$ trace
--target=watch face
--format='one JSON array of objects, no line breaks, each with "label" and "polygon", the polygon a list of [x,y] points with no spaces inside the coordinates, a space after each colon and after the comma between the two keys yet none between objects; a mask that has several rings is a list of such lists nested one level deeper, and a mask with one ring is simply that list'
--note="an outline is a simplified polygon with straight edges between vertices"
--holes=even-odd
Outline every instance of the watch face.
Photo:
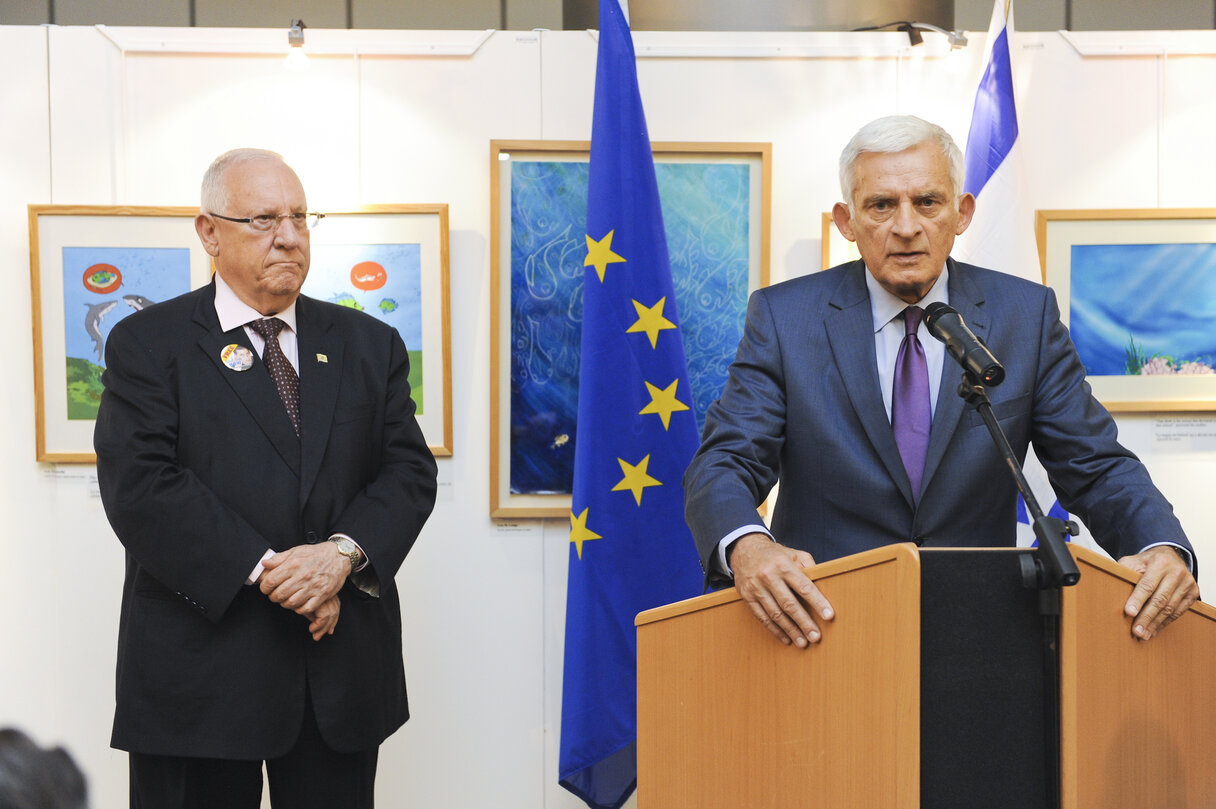
[{"label": "watch face", "polygon": [[343,537],[333,540],[337,546],[339,551],[351,561],[352,566],[357,565],[360,559],[361,555],[358,548],[352,540]]}]

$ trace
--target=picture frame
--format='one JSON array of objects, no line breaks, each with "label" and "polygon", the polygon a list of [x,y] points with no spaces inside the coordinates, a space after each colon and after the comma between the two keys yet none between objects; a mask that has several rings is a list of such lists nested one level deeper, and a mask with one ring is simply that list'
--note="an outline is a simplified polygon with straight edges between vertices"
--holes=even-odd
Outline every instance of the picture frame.
[{"label": "picture frame", "polygon": [[450,274],[448,204],[371,204],[346,211],[327,212],[324,220],[311,232],[311,267],[301,292],[313,298],[356,307],[398,329],[410,353],[412,390],[418,410],[416,417],[433,455],[444,458],[453,455]]},{"label": "picture frame", "polygon": [[95,463],[92,440],[97,403],[100,399],[104,339],[114,324],[147,302],[181,294],[209,282],[211,262],[192,226],[198,207],[28,205],[33,324],[36,460],[49,463]]},{"label": "picture frame", "polygon": [[[192,226],[198,207],[29,205],[31,297],[33,311],[36,460],[48,463],[96,463],[91,437],[101,390],[100,375],[104,362],[104,340],[115,323],[139,307],[201,287],[211,279],[211,262]],[[435,455],[451,455],[450,334],[447,205],[373,206],[326,215],[325,226],[312,231],[313,260],[304,294],[324,293],[324,253],[336,244],[386,245],[416,239],[421,260],[420,306],[423,317],[423,377],[439,381],[426,387],[424,414],[418,419]]]},{"label": "picture frame", "polygon": [[1216,411],[1216,336],[1216,316],[1203,312],[1204,304],[1216,299],[1216,209],[1092,209],[1088,210],[1036,210],[1036,237],[1044,281],[1057,295],[1061,313],[1084,364],[1095,396],[1112,412],[1179,411]]},{"label": "picture frame", "polygon": [[856,243],[847,239],[841,234],[834,221],[832,212],[828,211],[821,214],[821,269],[828,269],[843,263],[860,259],[860,255]]},{"label": "picture frame", "polygon": [[[490,514],[493,519],[569,518],[569,482],[572,475],[581,307],[589,141],[494,141],[490,143],[491,205],[491,345]],[[741,335],[748,293],[768,283],[771,182],[771,143],[652,143],[693,390],[694,409],[700,415],[719,394]],[[699,283],[704,294],[687,293]],[[720,231],[705,224],[712,219]]]}]

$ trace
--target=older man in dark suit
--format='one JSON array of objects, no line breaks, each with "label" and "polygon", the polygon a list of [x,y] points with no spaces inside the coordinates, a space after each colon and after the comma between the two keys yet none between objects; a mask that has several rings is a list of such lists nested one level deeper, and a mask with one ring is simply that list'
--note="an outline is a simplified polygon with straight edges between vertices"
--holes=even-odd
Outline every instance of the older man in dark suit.
[{"label": "older man in dark suit", "polygon": [[[840,158],[843,199],[832,211],[841,233],[856,243],[863,259],[758,291],[749,303],[745,333],[722,396],[707,412],[704,441],[685,474],[686,513],[710,581],[735,584],[759,621],[781,640],[804,648],[822,637],[816,620],[831,620],[835,613],[802,568],[840,556],[895,542],[914,542],[921,547],[1014,545],[1017,495],[1009,472],[976,413],[966,411],[955,391],[961,374],[922,323],[923,309],[933,302],[949,303],[1005,364],[1007,379],[990,392],[994,411],[1020,458],[1033,442],[1064,507],[1081,517],[1104,549],[1143,575],[1124,607],[1136,636],[1148,640],[1198,598],[1193,551],[1177,519],[1137,458],[1118,443],[1115,423],[1093,396],[1050,289],[998,272],[955,262],[949,256],[955,238],[968,227],[976,201],[963,189],[963,156],[944,129],[909,115],[874,120],[856,134]],[[757,522],[756,509],[780,476],[781,489],[770,532]]]},{"label": "older man in dark suit", "polygon": [[395,575],[434,505],[436,466],[413,415],[406,348],[396,331],[359,312],[298,295],[309,267],[309,215],[303,187],[294,172],[274,153],[244,149],[220,155],[205,174],[196,229],[218,272],[209,286],[133,314],[115,327],[107,340],[105,386],[95,434],[100,489],[107,514],[127,553],[117,664],[117,703],[112,744],[130,753],[132,807],[258,807],[264,760],[275,807],[372,807],[378,745],[408,718],[401,650],[401,617]]}]

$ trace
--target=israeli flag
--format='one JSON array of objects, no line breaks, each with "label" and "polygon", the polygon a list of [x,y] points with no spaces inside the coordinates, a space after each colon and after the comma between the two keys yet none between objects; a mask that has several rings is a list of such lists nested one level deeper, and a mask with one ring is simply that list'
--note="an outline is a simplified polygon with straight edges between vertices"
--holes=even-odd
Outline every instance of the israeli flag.
[{"label": "israeli flag", "polygon": [[[1012,0],[995,0],[986,42],[987,58],[978,86],[965,154],[966,164],[965,190],[977,198],[976,213],[967,231],[957,240],[953,254],[958,260],[998,270],[1041,283],[1043,279],[1038,257],[1034,232],[1034,210],[1028,202],[1015,102],[1011,41],[1014,31]],[[1030,448],[1023,471],[1041,507],[1052,516],[1068,519],[1067,512],[1059,505],[1046,473]],[[1025,547],[1037,544],[1025,506],[1020,497],[1018,504],[1018,544]],[[1104,554],[1080,522],[1081,535],[1071,540]]]}]

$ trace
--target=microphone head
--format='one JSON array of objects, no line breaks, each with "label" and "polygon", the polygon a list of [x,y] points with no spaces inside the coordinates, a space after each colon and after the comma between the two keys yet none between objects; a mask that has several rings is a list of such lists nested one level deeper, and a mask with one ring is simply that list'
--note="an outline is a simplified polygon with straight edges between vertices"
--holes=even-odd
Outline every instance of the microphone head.
[{"label": "microphone head", "polygon": [[925,325],[930,334],[945,344],[949,353],[969,372],[990,386],[997,386],[1004,380],[1005,372],[1003,368],[979,338],[973,334],[957,311],[952,307],[942,302],[934,302],[924,308],[924,319]]},{"label": "microphone head", "polygon": [[958,315],[957,311],[952,307],[945,303],[939,302],[930,303],[924,310],[924,318],[927,329],[933,330],[933,323],[943,316],[951,314]]}]

